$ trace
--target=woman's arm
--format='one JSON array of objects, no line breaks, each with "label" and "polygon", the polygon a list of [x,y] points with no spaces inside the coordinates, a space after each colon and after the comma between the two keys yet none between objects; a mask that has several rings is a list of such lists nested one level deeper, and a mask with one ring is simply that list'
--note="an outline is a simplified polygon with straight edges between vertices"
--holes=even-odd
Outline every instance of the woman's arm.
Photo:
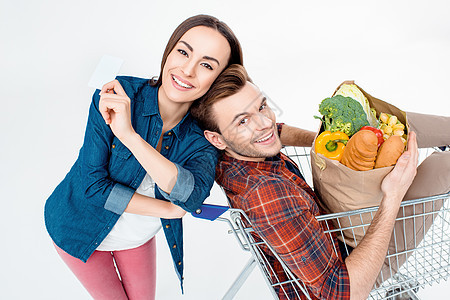
[{"label": "woman's arm", "polygon": [[216,148],[208,142],[205,139],[203,145],[198,147],[193,155],[181,166],[177,165],[180,174],[183,179],[183,184],[177,181],[171,194],[167,195],[158,188],[157,191],[162,192],[164,198],[179,206],[189,212],[193,212],[200,207],[203,202],[209,195],[215,179],[215,169],[218,159],[219,154]]},{"label": "woman's arm", "polygon": [[[198,146],[195,152],[183,166],[174,163],[167,159],[137,134],[132,127],[131,123],[130,100],[118,81],[114,81],[105,85],[102,89],[102,98],[100,104],[100,108],[104,121],[109,124],[114,134],[133,154],[138,161],[157,184],[157,191],[166,199],[179,206],[185,210],[191,212],[195,211],[209,195],[210,191],[214,182],[215,172],[215,168],[218,157],[218,151],[210,144],[206,140]],[[199,136],[204,137],[199,132]]]},{"label": "woman's arm", "polygon": [[82,184],[78,187],[89,202],[93,205],[101,207],[120,215],[126,210],[132,213],[148,215],[165,218],[176,218],[181,217],[184,213],[180,208],[168,202],[162,200],[151,198],[136,194],[134,189],[126,185],[117,182],[111,179],[108,168],[110,156],[110,148],[114,138],[114,134],[104,120],[100,112],[99,106],[100,98],[98,91],[96,91],[93,96],[92,102],[89,111],[89,115],[84,140],[77,163],[80,167]]},{"label": "woman's arm", "polygon": [[178,170],[175,164],[162,155],[154,148],[149,144],[138,134],[135,132],[125,138],[121,139],[122,143],[132,152],[134,156],[143,167],[158,186],[161,189],[168,194],[170,195],[178,179]]},{"label": "woman's arm", "polygon": [[125,212],[142,215],[166,218],[166,219],[179,218],[183,217],[187,212],[178,206],[166,201],[157,199],[139,194],[135,193],[126,207]]},{"label": "woman's arm", "polygon": [[[115,136],[132,152],[134,156],[144,168],[161,189],[169,195],[177,182],[178,174],[178,169],[176,165],[162,155],[137,134],[131,124],[131,112],[130,99],[127,95],[119,82],[115,80],[104,85],[101,92],[100,107],[100,111],[105,121],[110,127]],[[164,169],[164,172],[159,171]]]},{"label": "woman's arm", "polygon": [[118,214],[122,214],[125,208],[135,191],[135,190],[126,185],[113,181],[110,176],[109,171],[110,149],[114,136],[111,130],[105,123],[99,111],[99,104],[100,98],[98,89],[92,97],[83,145],[80,151],[76,164],[79,168],[80,172],[80,184],[75,192],[81,192],[88,201],[93,205],[104,208]]}]

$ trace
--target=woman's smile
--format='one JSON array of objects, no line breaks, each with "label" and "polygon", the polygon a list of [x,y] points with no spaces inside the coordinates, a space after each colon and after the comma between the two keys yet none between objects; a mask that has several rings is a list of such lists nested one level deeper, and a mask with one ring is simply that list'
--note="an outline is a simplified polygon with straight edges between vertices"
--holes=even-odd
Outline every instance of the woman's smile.
[{"label": "woman's smile", "polygon": [[172,74],[172,78],[173,80],[172,82],[175,88],[182,90],[191,89],[195,87],[189,82],[185,80],[184,80],[178,76]]}]

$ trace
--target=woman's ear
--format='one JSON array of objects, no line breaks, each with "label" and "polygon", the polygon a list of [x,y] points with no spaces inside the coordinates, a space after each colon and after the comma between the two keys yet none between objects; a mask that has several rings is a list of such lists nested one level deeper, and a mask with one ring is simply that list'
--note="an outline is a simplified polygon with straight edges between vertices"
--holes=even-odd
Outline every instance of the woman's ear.
[{"label": "woman's ear", "polygon": [[205,130],[204,133],[205,138],[214,146],[220,150],[224,150],[226,148],[226,144],[219,133],[207,130]]}]

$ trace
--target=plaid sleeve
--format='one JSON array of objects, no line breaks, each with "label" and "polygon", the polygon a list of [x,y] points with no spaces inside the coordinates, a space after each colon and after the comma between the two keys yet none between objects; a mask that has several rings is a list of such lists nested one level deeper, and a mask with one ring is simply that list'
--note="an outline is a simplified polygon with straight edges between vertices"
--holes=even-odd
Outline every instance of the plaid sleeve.
[{"label": "plaid sleeve", "polygon": [[297,190],[291,190],[278,180],[268,180],[259,185],[256,192],[249,193],[247,200],[250,208],[249,216],[255,230],[263,239],[270,244],[291,270],[301,281],[305,283],[313,294],[320,299],[350,299],[350,286],[348,273],[345,264],[339,259],[334,250],[332,240],[326,236],[320,224],[309,211],[307,203],[303,198],[310,196]]}]

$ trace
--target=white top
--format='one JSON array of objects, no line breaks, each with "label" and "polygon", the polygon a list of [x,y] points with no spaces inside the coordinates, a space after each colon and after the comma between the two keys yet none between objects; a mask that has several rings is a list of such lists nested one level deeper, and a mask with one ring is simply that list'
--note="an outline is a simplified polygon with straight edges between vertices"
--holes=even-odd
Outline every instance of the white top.
[{"label": "white top", "polygon": [[[138,247],[144,244],[157,234],[156,233],[161,229],[161,223],[160,218],[149,216],[140,215],[124,212],[120,217],[115,225],[107,236],[97,248],[98,251],[113,251],[131,249]],[[136,191],[136,193],[150,197],[155,197],[154,188],[155,190],[155,184],[151,177],[147,173]]]}]

